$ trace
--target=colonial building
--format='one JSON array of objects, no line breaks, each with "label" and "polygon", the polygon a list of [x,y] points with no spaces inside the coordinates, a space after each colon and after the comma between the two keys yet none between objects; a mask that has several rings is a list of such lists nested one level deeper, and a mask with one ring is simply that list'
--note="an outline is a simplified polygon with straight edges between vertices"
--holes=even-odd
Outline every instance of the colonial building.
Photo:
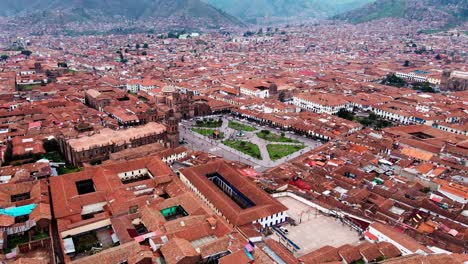
[{"label": "colonial building", "polygon": [[248,243],[243,237],[212,211],[176,177],[169,167],[158,157],[153,156],[129,161],[112,161],[105,165],[87,167],[83,171],[51,179],[51,189],[54,213],[57,220],[58,238],[56,252],[60,252],[62,263],[78,263],[82,264],[103,263],[166,263],[170,264],[191,263],[210,263],[236,252],[246,255],[242,247]]},{"label": "colonial building", "polygon": [[313,112],[320,113],[336,114],[340,109],[344,109],[352,111],[352,107],[348,101],[344,99],[339,96],[326,94],[299,94],[293,97],[292,104],[302,109]]},{"label": "colonial building", "polygon": [[112,98],[94,89],[90,89],[85,92],[85,103],[91,107],[100,111],[103,111],[104,107],[105,107],[111,104]]},{"label": "colonial building", "polygon": [[110,154],[123,150],[136,147],[158,142],[171,146],[177,146],[178,142],[178,130],[173,121],[167,126],[162,124],[151,122],[145,125],[124,130],[114,130],[107,128],[101,130],[95,134],[89,135],[83,135],[73,138],[68,138],[63,135],[59,137],[59,141],[62,152],[69,163],[75,166],[80,166],[84,163],[99,163],[108,159]]},{"label": "colonial building", "polygon": [[193,97],[194,95],[192,91],[183,92],[175,87],[173,86],[167,86],[163,88],[162,98],[161,96],[158,101],[162,101],[164,105],[165,105],[171,109],[173,113],[173,116],[179,120],[182,119],[188,119],[194,117],[195,111],[194,112],[195,106]]},{"label": "colonial building", "polygon": [[398,231],[387,225],[376,222],[369,226],[368,230],[365,234],[367,239],[373,242],[388,242],[392,244],[400,250],[403,256],[414,254],[420,254],[424,255],[429,254],[433,252],[427,248],[411,237]]},{"label": "colonial building", "polygon": [[441,82],[440,86],[441,90],[446,91],[464,91],[468,90],[468,72],[456,71],[444,71]]},{"label": "colonial building", "polygon": [[[57,226],[61,248],[56,249],[61,253],[65,263],[76,260],[84,250],[91,250],[93,243],[82,243],[83,239],[94,240],[99,247],[110,248],[120,245],[124,246],[135,241],[134,237],[149,233],[142,223],[140,212],[151,200],[165,200],[159,196],[171,197],[177,193],[172,192],[170,185],[177,188],[172,181],[172,172],[158,157],[149,157],[132,161],[114,162],[108,165],[87,168],[80,172],[54,178],[50,181],[54,213],[57,220]],[[112,254],[112,250],[99,253],[104,257],[108,257],[106,253]],[[129,259],[120,259],[108,263],[119,263]]]},{"label": "colonial building", "polygon": [[50,239],[46,239],[42,241],[36,242],[40,239],[33,239],[40,234],[49,234],[51,221],[52,218],[49,201],[49,192],[46,180],[36,180],[31,181],[0,184],[0,249],[6,249],[9,245],[10,241],[17,240],[25,237],[29,238],[22,244],[18,245],[19,249],[19,253],[23,252],[23,246],[28,247],[30,243],[36,244],[36,249],[45,248],[50,247]]},{"label": "colonial building", "polygon": [[286,207],[274,199],[242,175],[233,167],[224,161],[220,160],[198,166],[180,170],[180,179],[213,210],[234,226],[239,226],[257,223],[264,227],[273,226],[287,221]]}]

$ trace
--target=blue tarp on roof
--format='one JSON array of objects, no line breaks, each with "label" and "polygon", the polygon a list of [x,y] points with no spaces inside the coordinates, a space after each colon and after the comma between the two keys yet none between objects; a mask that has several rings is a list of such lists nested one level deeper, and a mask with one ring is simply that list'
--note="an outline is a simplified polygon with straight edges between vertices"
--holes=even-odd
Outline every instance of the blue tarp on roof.
[{"label": "blue tarp on roof", "polygon": [[7,215],[13,217],[21,216],[25,215],[29,215],[32,211],[37,205],[35,204],[30,204],[28,205],[16,207],[12,207],[8,208],[0,209],[0,214]]}]

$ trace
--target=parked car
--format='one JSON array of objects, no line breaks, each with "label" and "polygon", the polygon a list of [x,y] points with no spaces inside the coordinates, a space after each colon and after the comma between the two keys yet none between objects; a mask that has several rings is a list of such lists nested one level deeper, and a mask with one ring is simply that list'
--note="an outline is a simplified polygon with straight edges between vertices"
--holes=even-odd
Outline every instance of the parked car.
[{"label": "parked car", "polygon": [[283,234],[288,234],[288,229],[282,226],[279,227],[279,228],[281,232],[285,233]]}]

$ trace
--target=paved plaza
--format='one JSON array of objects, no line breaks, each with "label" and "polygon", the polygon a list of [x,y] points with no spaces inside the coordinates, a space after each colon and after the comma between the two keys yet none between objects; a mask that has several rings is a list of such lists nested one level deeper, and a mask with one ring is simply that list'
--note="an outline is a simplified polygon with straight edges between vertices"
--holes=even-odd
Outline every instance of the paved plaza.
[{"label": "paved plaza", "polygon": [[[296,220],[297,226],[286,225],[288,232],[287,237],[301,248],[298,255],[303,255],[322,247],[328,245],[335,247],[339,247],[346,244],[355,245],[359,244],[359,237],[358,233],[347,225],[341,223],[341,221],[333,217],[325,216],[317,212],[316,209],[310,207],[305,204],[290,197],[281,197],[277,199],[289,208],[287,212],[289,216]],[[278,242],[278,236],[274,233],[272,237]]]},{"label": "paved plaza", "polygon": [[[215,140],[201,135],[192,131],[193,120],[185,120],[180,123],[180,138],[185,140],[190,148],[196,150],[204,151],[212,154],[221,156],[226,159],[230,160],[239,161],[250,165],[260,172],[279,165],[318,147],[322,144],[318,141],[291,133],[286,133],[286,137],[300,141],[304,143],[305,148],[275,161],[271,160],[266,146],[270,144],[293,145],[302,145],[302,143],[289,143],[271,142],[260,138],[255,134],[262,130],[268,130],[273,133],[280,134],[282,131],[242,120],[231,118],[233,117],[222,117],[223,123],[219,129],[224,135],[224,140],[233,139],[245,141],[258,145],[262,156],[262,160],[257,159],[224,145],[221,140]],[[230,128],[228,126],[230,120],[256,128],[256,131],[250,132],[244,131],[244,136],[240,137],[237,136],[238,131]],[[215,120],[220,117],[214,117]]]}]

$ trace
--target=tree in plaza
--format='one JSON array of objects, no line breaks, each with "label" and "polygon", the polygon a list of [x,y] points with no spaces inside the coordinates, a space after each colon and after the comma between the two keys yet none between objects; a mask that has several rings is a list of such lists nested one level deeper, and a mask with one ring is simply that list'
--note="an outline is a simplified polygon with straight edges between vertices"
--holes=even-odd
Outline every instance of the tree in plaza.
[{"label": "tree in plaza", "polygon": [[351,122],[354,118],[354,117],[353,113],[343,108],[338,111],[337,116],[344,119],[351,120]]}]

